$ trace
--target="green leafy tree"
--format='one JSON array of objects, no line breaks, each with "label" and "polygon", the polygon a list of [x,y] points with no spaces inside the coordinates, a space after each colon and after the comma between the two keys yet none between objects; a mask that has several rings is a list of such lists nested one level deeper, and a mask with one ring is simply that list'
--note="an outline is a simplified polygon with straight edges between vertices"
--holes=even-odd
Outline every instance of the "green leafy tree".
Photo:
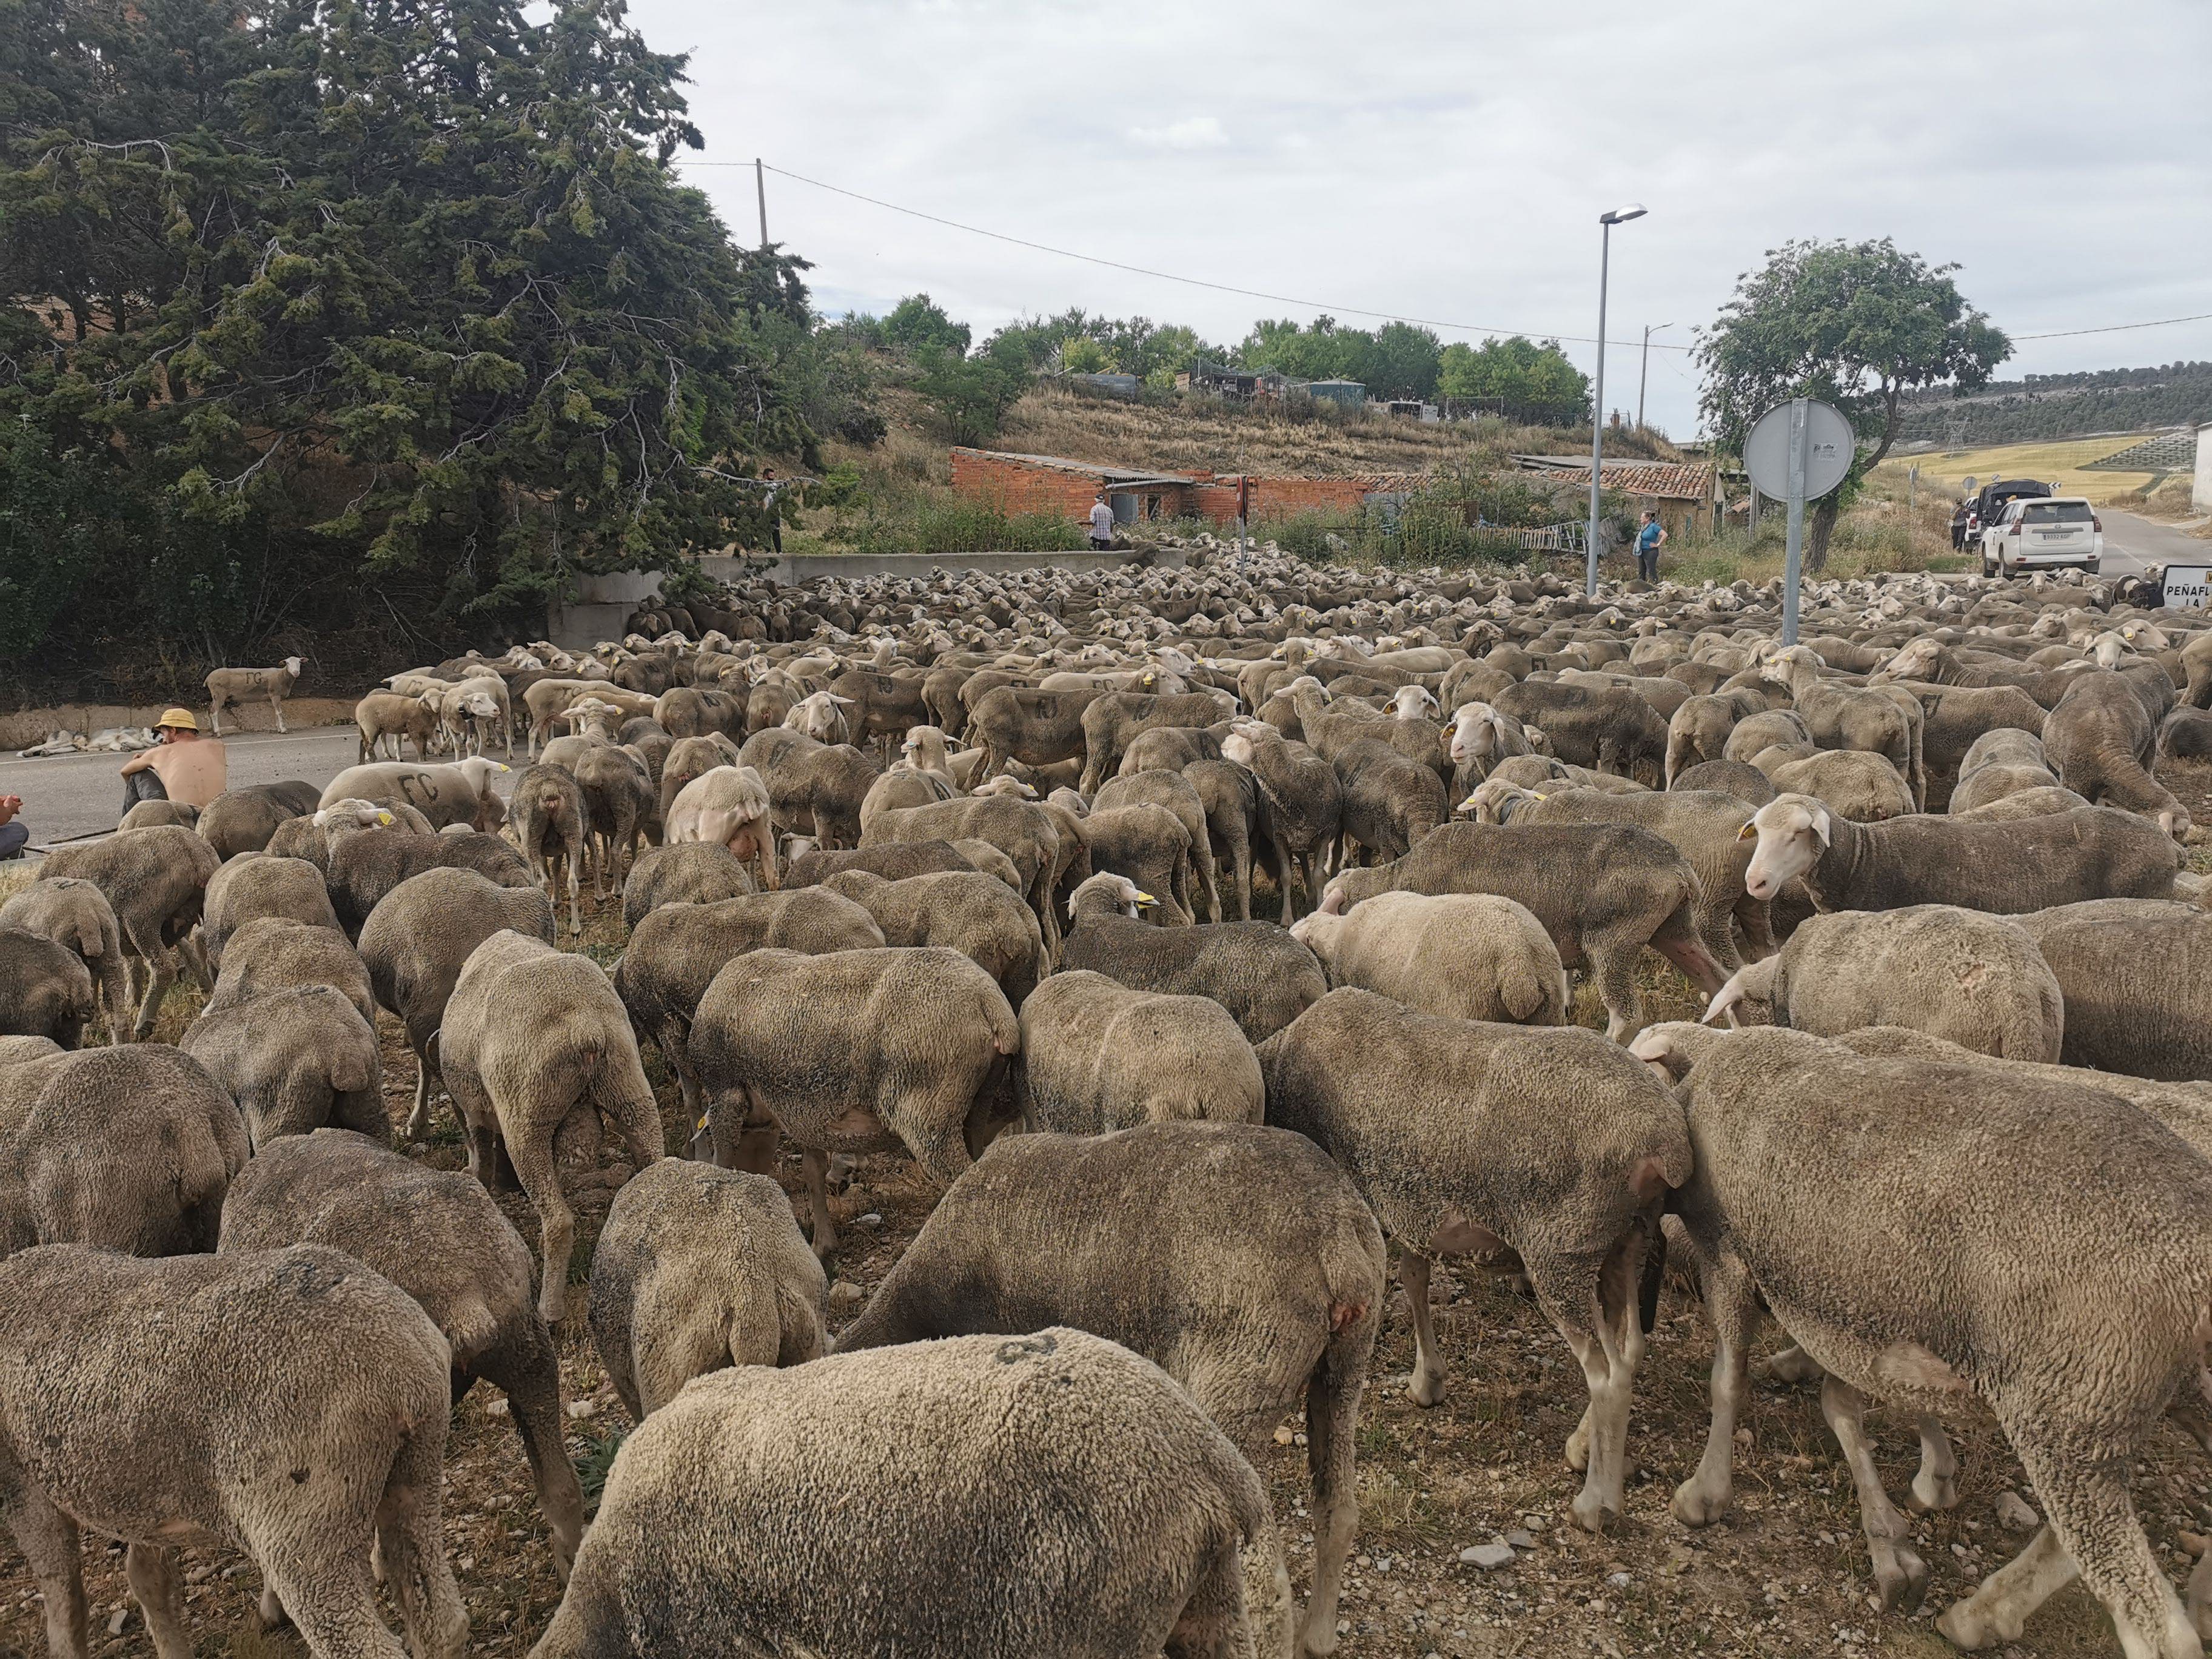
[{"label": "green leafy tree", "polygon": [[1374,332],[1361,376],[1372,394],[1386,398],[1428,400],[1437,390],[1442,346],[1437,335],[1428,328],[1392,321]]},{"label": "green leafy tree", "polygon": [[1814,514],[1808,554],[1810,568],[1820,569],[1839,514],[1867,472],[1883,460],[1899,432],[1908,392],[1944,383],[1963,391],[1981,385],[2011,351],[2009,338],[1963,299],[1951,276],[1957,265],[1934,266],[1886,239],[1861,242],[1803,240],[1770,252],[1761,270],[1746,274],[1697,349],[1704,378],[1701,406],[1724,447],[1738,453],[1753,421],[1775,404],[1800,395],[1831,401],[1847,416],[1861,442],[1845,484],[1821,499]]},{"label": "green leafy tree", "polygon": [[1006,412],[1030,386],[1031,373],[1026,356],[1010,342],[967,357],[938,346],[925,347],[916,354],[915,388],[935,414],[945,436],[955,444],[985,445],[998,436]]},{"label": "green leafy tree", "polygon": [[1064,372],[1070,374],[1094,374],[1108,372],[1113,368],[1113,360],[1101,342],[1087,335],[1079,335],[1066,341],[1060,350],[1060,365]]},{"label": "green leafy tree", "polygon": [[1590,382],[1571,362],[1556,341],[1538,343],[1518,336],[1486,338],[1479,348],[1457,341],[1443,349],[1437,390],[1447,397],[1500,400],[1506,418],[1526,424],[1566,425],[1586,422],[1589,414]]},{"label": "green leafy tree", "polygon": [[883,337],[890,348],[916,356],[930,350],[964,356],[972,339],[969,325],[954,321],[927,293],[904,297],[882,321]]}]

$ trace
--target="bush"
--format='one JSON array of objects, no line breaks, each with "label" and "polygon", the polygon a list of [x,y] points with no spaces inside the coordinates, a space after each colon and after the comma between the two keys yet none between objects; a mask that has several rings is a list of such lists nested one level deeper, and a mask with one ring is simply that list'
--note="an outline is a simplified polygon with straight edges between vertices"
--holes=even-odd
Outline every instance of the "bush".
[{"label": "bush", "polygon": [[856,553],[942,555],[966,552],[1077,550],[1087,544],[1085,530],[1073,520],[1051,514],[1006,514],[991,503],[955,497],[922,496],[889,512],[872,512],[855,527],[851,545]]}]

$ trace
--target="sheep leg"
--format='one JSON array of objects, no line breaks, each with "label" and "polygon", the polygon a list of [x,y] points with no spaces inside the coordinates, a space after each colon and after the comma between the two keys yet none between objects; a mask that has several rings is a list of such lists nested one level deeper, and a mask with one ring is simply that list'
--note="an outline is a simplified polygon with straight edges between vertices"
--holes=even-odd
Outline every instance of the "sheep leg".
[{"label": "sheep leg", "polygon": [[1257,1650],[1250,1610],[1247,1605],[1242,1553],[1233,1547],[1227,1547],[1209,1561],[1164,1644],[1166,1659],[1227,1659]]},{"label": "sheep leg", "polygon": [[125,1574],[132,1595],[137,1602],[157,1659],[192,1659],[193,1647],[180,1619],[179,1595],[181,1585],[173,1552],[134,1542],[126,1549]]},{"label": "sheep leg", "polygon": [[2209,1452],[2212,1452],[2212,1373],[2200,1365],[2192,1377],[2181,1389],[2166,1407],[2166,1418]]},{"label": "sheep leg", "polygon": [[804,1150],[803,1165],[810,1200],[813,1249],[818,1259],[826,1260],[836,1248],[837,1235],[829,1201],[826,1152],[809,1146]]},{"label": "sheep leg", "polygon": [[1921,1465],[1911,1483],[1909,1505],[1920,1513],[1955,1507],[1959,1496],[1955,1478],[1957,1465],[1954,1452],[1940,1419],[1923,1414],[1917,1424],[1922,1451]]},{"label": "sheep leg", "polygon": [[1306,1407],[1309,1468],[1312,1484],[1315,1557],[1312,1586],[1303,1624],[1302,1652],[1325,1656],[1337,1646],[1336,1625],[1345,1566],[1358,1522],[1355,1430],[1364,1381],[1356,1364],[1345,1364],[1337,1354],[1326,1351],[1308,1381]]},{"label": "sheep leg", "polygon": [[1635,1379],[1645,1348],[1638,1292],[1644,1236],[1641,1227],[1632,1230],[1608,1255],[1591,1294],[1580,1299],[1596,1317],[1582,1329],[1559,1321],[1561,1332],[1583,1367],[1591,1398],[1583,1422],[1568,1448],[1571,1464],[1577,1439],[1581,1442],[1586,1480],[1571,1509],[1578,1524],[1594,1534],[1622,1511],[1626,1475],[1626,1439]]},{"label": "sheep leg", "polygon": [[82,1582],[79,1533],[75,1522],[40,1492],[18,1484],[0,1500],[0,1516],[27,1562],[40,1593],[49,1653],[56,1659],[83,1659],[88,1653],[88,1610]]},{"label": "sheep leg", "polygon": [[508,1397],[514,1425],[530,1466],[539,1505],[550,1533],[556,1570],[565,1583],[584,1529],[584,1503],[578,1478],[566,1449],[557,1356],[544,1325],[533,1323],[520,1339],[485,1356],[476,1369]]},{"label": "sheep leg", "polygon": [[157,955],[148,955],[145,959],[149,975],[146,990],[134,1026],[132,1041],[143,1042],[149,1038],[157,1021],[161,1004],[179,975],[170,951],[162,948]]},{"label": "sheep leg", "polygon": [[283,701],[281,696],[272,693],[270,698],[270,706],[274,714],[277,730],[281,734],[288,732],[283,715]]},{"label": "sheep leg", "polygon": [[221,716],[224,704],[219,698],[210,702],[210,735],[219,738],[224,735],[221,724]]},{"label": "sheep leg", "polygon": [[541,1316],[549,1325],[557,1324],[565,1312],[568,1269],[574,1236],[574,1215],[560,1186],[556,1160],[550,1137],[539,1134],[520,1145],[510,1142],[507,1150],[520,1184],[540,1217],[542,1274],[539,1304]]},{"label": "sheep leg", "polygon": [[1986,1577],[1972,1594],[1957,1602],[1936,1620],[1939,1630],[1955,1644],[1968,1651],[2018,1638],[2027,1618],[2048,1599],[2078,1577],[2078,1569],[2050,1525],[2042,1527],[2021,1553]]},{"label": "sheep leg", "polygon": [[355,1562],[307,1561],[282,1540],[270,1540],[270,1548],[253,1552],[264,1566],[265,1587],[261,1604],[263,1617],[289,1618],[312,1652],[334,1659],[404,1659],[405,1650],[380,1620],[365,1576]]},{"label": "sheep leg", "polygon": [[412,1652],[422,1659],[459,1659],[468,1646],[468,1615],[446,1555],[441,1510],[447,1421],[443,1412],[402,1441],[376,1511],[376,1538]]},{"label": "sheep leg", "polygon": [[1409,1247],[1401,1249],[1399,1267],[1414,1333],[1416,1351],[1415,1364],[1408,1385],[1408,1395],[1419,1406],[1433,1407],[1442,1401],[1448,1372],[1437,1352],[1429,1297],[1432,1262],[1428,1255]]},{"label": "sheep leg", "polygon": [[1591,941],[1588,953],[1608,1018],[1606,1036],[1616,1043],[1625,1043],[1643,1028],[1640,1000],[1635,981],[1636,951],[1624,940]]},{"label": "sheep leg", "polygon": [[[1287,927],[1297,918],[1293,890],[1294,859],[1291,852],[1279,842],[1276,850],[1276,878],[1279,892],[1279,919],[1281,925]],[[1248,879],[1245,890],[1246,921],[1249,919],[1249,884]]]},{"label": "sheep leg", "polygon": [[418,1042],[410,1030],[410,1042],[417,1062],[417,1073],[412,1108],[404,1129],[405,1138],[410,1141],[420,1140],[428,1133],[431,1120],[430,1095],[430,1077],[432,1066],[429,1049],[436,1034],[433,1031]]},{"label": "sheep leg", "polygon": [[1747,1340],[1757,1310],[1749,1278],[1739,1259],[1729,1255],[1714,1261],[1699,1260],[1701,1287],[1715,1338],[1711,1379],[1711,1415],[1706,1443],[1695,1473],[1677,1488],[1669,1504],[1674,1517],[1689,1526],[1702,1527],[1716,1522],[1726,1512],[1731,1501],[1734,1436],[1746,1390]]},{"label": "sheep leg", "polygon": [[1836,1437],[1856,1490],[1877,1591],[1883,1609],[1913,1611],[1924,1592],[1929,1573],[1926,1565],[1908,1546],[1909,1527],[1884,1490],[1863,1421],[1866,1399],[1858,1390],[1831,1374],[1822,1386],[1821,1412]]}]

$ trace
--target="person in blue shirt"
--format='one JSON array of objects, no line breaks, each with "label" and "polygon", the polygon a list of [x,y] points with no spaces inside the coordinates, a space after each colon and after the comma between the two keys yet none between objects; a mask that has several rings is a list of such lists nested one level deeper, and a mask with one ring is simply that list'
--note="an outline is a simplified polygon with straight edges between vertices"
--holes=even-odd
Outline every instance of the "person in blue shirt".
[{"label": "person in blue shirt", "polygon": [[1635,547],[1639,577],[1649,583],[1658,580],[1659,552],[1667,539],[1667,533],[1657,520],[1656,512],[1647,508],[1643,514],[1641,526],[1636,538]]}]

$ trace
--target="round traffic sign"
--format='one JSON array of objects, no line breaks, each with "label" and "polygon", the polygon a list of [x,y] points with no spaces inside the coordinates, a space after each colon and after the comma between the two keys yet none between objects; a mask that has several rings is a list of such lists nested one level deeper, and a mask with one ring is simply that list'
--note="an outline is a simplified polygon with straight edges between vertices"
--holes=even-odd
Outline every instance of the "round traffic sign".
[{"label": "round traffic sign", "polygon": [[[1806,447],[1803,493],[1808,501],[1826,495],[1844,480],[1855,457],[1856,437],[1848,422],[1833,406],[1818,399],[1806,401]],[[1792,404],[1784,403],[1762,416],[1747,435],[1743,453],[1747,469],[1759,490],[1772,499],[1788,498]]]}]

